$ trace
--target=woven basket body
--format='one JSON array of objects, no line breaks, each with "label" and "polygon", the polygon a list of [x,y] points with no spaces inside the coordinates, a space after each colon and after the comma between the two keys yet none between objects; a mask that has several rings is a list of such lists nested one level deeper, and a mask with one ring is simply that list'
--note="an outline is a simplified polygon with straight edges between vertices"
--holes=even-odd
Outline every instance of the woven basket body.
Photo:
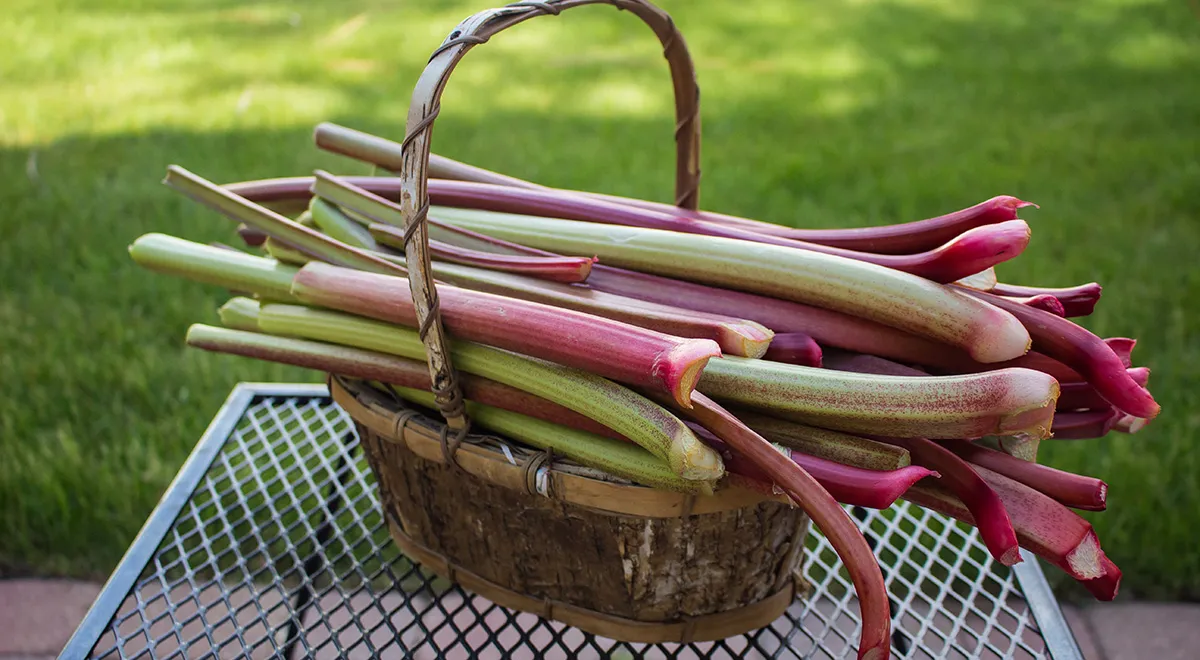
[{"label": "woven basket body", "polygon": [[801,510],[743,489],[725,488],[710,496],[690,496],[616,482],[558,463],[536,465],[541,455],[510,445],[507,455],[499,446],[503,439],[464,443],[456,454],[458,469],[444,463],[440,439],[444,426],[355,382],[335,379],[332,386],[335,399],[354,419],[395,541],[404,553],[432,571],[502,605],[558,620],[600,635],[632,642],[671,642],[719,639],[764,626],[779,617],[803,587],[801,572],[808,521]]},{"label": "woven basket body", "polygon": [[712,496],[690,496],[634,485],[577,465],[556,461],[503,439],[472,434],[442,324],[430,264],[427,221],[431,134],[448,78],[464,54],[506,28],[530,19],[589,4],[611,4],[645,21],[660,41],[671,72],[676,108],[676,205],[686,209],[697,209],[699,178],[699,92],[686,44],[668,15],[644,0],[528,0],[473,15],[458,25],[435,51],[413,91],[401,155],[393,161],[384,153],[377,162],[400,177],[399,205],[404,219],[408,279],[440,418],[425,417],[360,382],[331,378],[333,396],[355,421],[377,483],[392,535],[403,552],[429,569],[501,605],[538,614],[608,637],[632,642],[680,642],[719,639],[767,625],[781,615],[797,594],[808,521],[803,512],[775,498],[736,488],[721,488]]}]

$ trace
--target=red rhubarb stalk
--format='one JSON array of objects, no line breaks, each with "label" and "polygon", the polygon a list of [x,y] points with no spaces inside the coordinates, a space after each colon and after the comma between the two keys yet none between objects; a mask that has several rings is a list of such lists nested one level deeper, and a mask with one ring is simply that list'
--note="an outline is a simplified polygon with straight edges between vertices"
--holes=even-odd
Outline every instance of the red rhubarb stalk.
[{"label": "red rhubarb stalk", "polygon": [[1079,582],[1096,598],[1102,601],[1113,601],[1118,594],[1122,573],[1118,566],[1105,555],[1101,560],[1105,574],[1098,578]]},{"label": "red rhubarb stalk", "polygon": [[[432,268],[435,277],[452,285],[576,310],[677,336],[716,340],[725,354],[749,357],[760,357],[774,344],[772,331],[752,321],[694,311],[640,300],[583,287],[455,264],[435,262]],[[819,348],[814,345],[818,362],[820,358]]]},{"label": "red rhubarb stalk", "polygon": [[1066,472],[1044,465],[1019,459],[1005,453],[989,449],[969,442],[955,441],[941,441],[939,444],[975,465],[986,468],[1022,483],[1072,508],[1084,510],[1098,511],[1106,509],[1107,484],[1100,479]]},{"label": "red rhubarb stalk", "polygon": [[[1033,552],[1066,572],[1077,580],[1091,580],[1105,575],[1104,554],[1091,525],[1062,504],[1030,487],[983,467],[976,467],[976,471],[1000,497],[1009,515],[1021,546]],[[915,486],[903,497],[923,507],[934,510],[970,524],[975,522],[966,506],[941,484],[926,482]]]},{"label": "red rhubarb stalk", "polygon": [[873,660],[889,658],[891,618],[886,589],[881,572],[871,549],[855,524],[830,493],[800,465],[784,457],[767,441],[743,424],[734,416],[704,395],[697,393],[693,395],[693,407],[683,413],[706,427],[738,453],[757,466],[799,506],[804,510],[825,535],[841,559],[855,587],[861,608],[862,630],[858,648],[858,658]]},{"label": "red rhubarb stalk", "polygon": [[923,370],[873,355],[868,355],[843,351],[829,352],[824,364],[825,368],[848,372],[897,376],[925,377],[930,375]]},{"label": "red rhubarb stalk", "polygon": [[1036,296],[1024,297],[1005,296],[1006,298],[1030,307],[1048,312],[1060,317],[1065,317],[1065,310],[1063,305],[1056,297],[1046,294],[1041,294]]},{"label": "red rhubarb stalk", "polygon": [[965,504],[987,548],[995,559],[1005,565],[1011,566],[1021,561],[1017,537],[1003,503],[998,495],[979,475],[966,460],[938,444],[924,438],[892,438],[876,437],[880,441],[895,444],[908,450],[915,464],[938,472],[943,477],[939,482]]},{"label": "red rhubarb stalk", "polygon": [[[1081,410],[1102,408],[1110,405],[1091,385],[1085,382],[1069,382],[1060,384],[1060,396],[1056,408],[1061,411]],[[1138,367],[1126,370],[1132,380],[1143,388],[1147,387],[1151,369],[1144,367]]]},{"label": "red rhubarb stalk", "polygon": [[959,288],[969,295],[988,302],[1014,315],[1024,324],[1032,339],[1034,349],[1062,362],[1079,373],[1108,401],[1123,412],[1150,420],[1158,414],[1159,406],[1148,391],[1136,383],[1128,374],[1122,361],[1104,341],[1082,327],[1047,312],[1031,308],[995,295]]},{"label": "red rhubarb stalk", "polygon": [[[214,352],[243,356],[404,387],[428,390],[432,387],[427,365],[423,362],[377,352],[326,343],[207,326],[195,325],[188,332],[187,343],[191,346]],[[458,375],[465,399],[591,433],[620,440],[626,439],[608,427],[565,407],[537,396],[495,381],[463,372]]]},{"label": "red rhubarb stalk", "polygon": [[767,360],[810,367],[822,367],[822,351],[820,347],[812,337],[806,333],[777,333],[772,340],[763,357]]},{"label": "red rhubarb stalk", "polygon": [[1126,415],[1110,406],[1094,410],[1063,412],[1056,415],[1052,426],[1053,438],[1059,440],[1074,440],[1100,438],[1110,432],[1118,421]]},{"label": "red rhubarb stalk", "polygon": [[1028,225],[1020,220],[1011,220],[992,225],[976,227],[954,237],[935,249],[913,255],[887,255],[859,252],[765,234],[743,228],[684,217],[547,189],[524,189],[462,181],[431,180],[428,187],[433,205],[610,224],[738,239],[830,254],[884,266],[940,282],[951,282],[972,275],[1017,256],[1028,244],[1030,234]]},{"label": "red rhubarb stalk", "polygon": [[[446,331],[459,337],[580,368],[614,380],[667,392],[682,405],[687,406],[691,392],[709,358],[721,355],[719,346],[711,340],[680,338],[604,318],[546,305],[448,286],[438,286],[441,312]],[[313,263],[302,268],[293,281],[292,293],[303,302],[416,328],[416,316],[406,280]]]},{"label": "red rhubarb stalk", "polygon": [[1136,339],[1116,337],[1118,338],[1104,338],[1104,343],[1109,347],[1127,369],[1132,367],[1132,353],[1137,343]]},{"label": "red rhubarb stalk", "polygon": [[1098,283],[1093,282],[1087,284],[1065,288],[1046,288],[1021,286],[1002,283],[997,283],[991,292],[998,295],[1022,297],[1024,296],[1051,295],[1058,299],[1063,306],[1066,317],[1080,317],[1090,315],[1101,296],[1102,288]]},{"label": "red rhubarb stalk", "polygon": [[[869,470],[809,455],[776,445],[777,452],[788,457],[812,476],[840,503],[877,509],[887,509],[917,482],[926,477],[938,478],[938,473],[921,466],[908,466],[888,471]],[[768,473],[752,461],[732,450],[716,436],[699,424],[689,423],[689,427],[701,440],[721,453],[728,474],[741,476],[750,482],[747,486],[766,494],[779,494]]]}]

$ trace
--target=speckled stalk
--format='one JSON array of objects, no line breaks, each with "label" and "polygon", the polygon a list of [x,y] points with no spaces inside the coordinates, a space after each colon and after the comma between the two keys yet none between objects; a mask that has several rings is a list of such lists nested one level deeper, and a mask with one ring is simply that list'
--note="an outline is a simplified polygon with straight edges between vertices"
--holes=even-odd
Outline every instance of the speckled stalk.
[{"label": "speckled stalk", "polygon": [[1022,460],[969,442],[955,441],[941,441],[940,445],[975,465],[986,468],[1022,483],[1052,498],[1066,506],[1082,510],[1099,511],[1106,509],[1107,484],[1099,479],[1058,470],[1048,466]]},{"label": "speckled stalk", "polygon": [[[590,258],[573,257],[508,256],[489,253],[432,240],[429,245],[431,253],[437,258],[457,263],[519,273],[560,282],[581,282],[586,280],[594,260]],[[323,171],[317,171],[312,190],[322,198],[376,221],[367,229],[374,240],[394,248],[404,249],[404,219],[399,205]],[[329,209],[332,213],[342,214],[336,209]]]},{"label": "speckled stalk", "polygon": [[[455,339],[450,342],[450,351],[457,369],[509,385],[564,406],[605,425],[666,461],[674,473],[688,480],[714,483],[725,472],[720,457],[701,443],[678,418],[645,397],[597,375],[470,342]],[[424,346],[414,330],[341,313],[283,304],[268,304],[261,308],[258,327],[264,332],[341,344],[420,360],[425,358]]]},{"label": "speckled stalk", "polygon": [[1002,283],[997,283],[991,292],[998,295],[1022,297],[1020,296],[1052,295],[1059,300],[1067,317],[1081,317],[1090,315],[1093,311],[1101,296],[1102,288],[1098,283],[1093,282],[1087,284],[1065,288],[1050,288],[1021,286]]},{"label": "speckled stalk", "polygon": [[1066,319],[1010,301],[1000,296],[961,289],[969,295],[992,304],[1016,317],[1026,326],[1033,341],[1033,348],[1067,365],[1079,373],[1107,400],[1125,413],[1148,419],[1155,417],[1160,409],[1150,393],[1130,378],[1122,361],[1105,342],[1090,332]]},{"label": "speckled stalk", "polygon": [[[495,432],[539,449],[548,450],[588,467],[592,467],[646,486],[680,492],[704,492],[703,483],[683,479],[674,473],[656,457],[641,447],[631,443],[604,437],[496,407],[467,401],[467,413],[474,422]],[[396,391],[403,399],[431,408],[435,407],[435,397],[429,391],[397,386]]]},{"label": "speckled stalk", "polygon": [[941,477],[938,483],[951,492],[967,507],[985,545],[993,557],[1002,564],[1010,566],[1021,561],[1018,542],[1012,523],[1000,497],[983,479],[967,461],[933,441],[923,438],[874,438],[880,441],[897,445],[908,450],[914,463],[939,473]]},{"label": "speckled stalk", "polygon": [[849,434],[805,425],[738,408],[736,414],[745,424],[771,442],[791,448],[808,455],[872,471],[892,471],[911,465],[910,455],[904,448]]},{"label": "speckled stalk", "polygon": [[381,273],[404,274],[403,268],[373,255],[366,251],[347,245],[237,195],[182,168],[172,165],[168,169],[164,183],[183,194],[235,220],[250,226],[298,250],[326,262],[367,271]]},{"label": "speckled stalk", "polygon": [[[767,329],[756,322],[648,302],[602,291],[508,273],[461,265],[437,262],[431,267],[437,280],[457,286],[583,312],[680,337],[709,339],[715,341],[726,354],[749,357],[761,357],[780,339]],[[815,349],[818,367],[821,351],[810,338],[809,350]]]},{"label": "speckled stalk", "polygon": [[1028,332],[1011,315],[960,293],[966,289],[944,287],[930,281],[872,264],[814,252],[732,239],[655,230],[454,209],[441,214],[458,226],[539,248],[597,255],[607,263],[668,276],[675,276],[808,303],[863,317],[959,347],[981,362],[994,362],[1022,356],[1029,347]]},{"label": "speckled stalk", "polygon": [[[201,349],[280,363],[404,387],[430,391],[431,379],[425,362],[382,353],[326,343],[257,333],[258,304],[244,298],[230,300],[221,310],[223,328],[194,324],[187,333],[187,344]],[[460,373],[459,377],[465,398],[478,403],[519,413],[545,421],[617,440],[627,441],[613,430],[565,407],[504,384],[474,375]],[[235,319],[227,315],[230,310],[239,310]],[[247,331],[231,329],[239,326]]]},{"label": "speckled stalk", "polygon": [[799,506],[804,510],[825,535],[842,561],[853,582],[860,604],[862,623],[862,631],[858,647],[858,658],[886,658],[890,647],[890,613],[887,593],[880,569],[870,547],[861,533],[832,495],[811,475],[795,462],[780,454],[778,450],[723,408],[704,395],[698,393],[693,399],[694,407],[683,413],[708,429],[735,451],[759,468]]},{"label": "speckled stalk", "polygon": [[841,431],[907,437],[963,438],[1024,433],[1043,438],[1049,434],[1058,387],[1052,377],[1032,370],[1008,369],[963,376],[925,377],[884,376],[818,369],[733,357],[710,360],[697,389],[711,397],[767,411],[776,416]]},{"label": "speckled stalk", "polygon": [[[629,384],[654,388],[666,392],[685,407],[709,358],[721,355],[718,343],[705,339],[681,338],[616,321],[553,306],[444,285],[438,288],[442,321],[447,332],[458,337],[557,362]],[[292,293],[302,302],[408,326],[418,327],[410,290],[405,279],[312,263],[302,268],[293,280]]]},{"label": "speckled stalk", "polygon": [[653,229],[681,233],[712,236],[769,244],[833,255],[895,269],[939,282],[950,282],[972,275],[1016,256],[1027,246],[1030,235],[1029,227],[1022,220],[1011,220],[968,230],[933,249],[917,254],[887,255],[849,250],[775,236],[746,228],[610,202],[550,189],[525,189],[463,181],[431,180],[428,186],[431,203],[439,206],[517,214]]},{"label": "speckled stalk", "polygon": [[[1090,524],[1062,504],[1028,486],[982,467],[975,470],[1001,498],[1015,528],[1020,545],[1060,568],[1077,580],[1091,580],[1106,575],[1105,555]],[[913,487],[903,498],[924,507],[943,513],[969,524],[974,524],[972,517],[961,501],[940,484],[930,484],[926,482]]]}]

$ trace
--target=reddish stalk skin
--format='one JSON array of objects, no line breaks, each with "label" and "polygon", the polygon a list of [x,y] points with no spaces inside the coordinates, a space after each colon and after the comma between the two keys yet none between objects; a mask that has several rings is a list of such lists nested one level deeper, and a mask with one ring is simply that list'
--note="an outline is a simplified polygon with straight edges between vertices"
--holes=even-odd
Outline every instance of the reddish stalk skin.
[{"label": "reddish stalk skin", "polygon": [[1147,419],[1155,417],[1160,409],[1150,393],[1131,379],[1122,361],[1105,342],[1092,333],[1070,321],[1039,310],[1033,309],[996,295],[960,288],[965,293],[991,303],[1019,319],[1030,333],[1033,348],[1069,366],[1080,374],[1107,400],[1118,409],[1128,414]]},{"label": "reddish stalk skin", "polygon": [[1048,312],[1060,317],[1065,317],[1065,310],[1062,304],[1056,297],[1046,294],[1042,294],[1035,296],[1025,297],[1005,296],[1006,298],[1030,307]]},{"label": "reddish stalk skin", "polygon": [[778,334],[774,336],[766,352],[762,357],[767,360],[812,367],[822,367],[822,349],[810,335],[799,332]]},{"label": "reddish stalk skin", "polygon": [[[1104,554],[1090,524],[1062,504],[1026,485],[982,467],[976,467],[976,471],[1000,497],[1011,519],[1021,547],[1031,551],[1063,570],[1077,580],[1092,580],[1105,574]],[[911,488],[904,498],[924,507],[974,525],[974,520],[966,506],[940,483],[932,484],[925,482]]]},{"label": "reddish stalk skin", "polygon": [[1059,440],[1074,440],[1100,438],[1110,432],[1114,427],[1125,415],[1111,406],[1101,409],[1076,412],[1065,412],[1056,414],[1052,424],[1052,438]]},{"label": "reddish stalk skin", "polygon": [[922,438],[898,438],[872,437],[877,440],[902,447],[909,451],[914,464],[936,471],[942,475],[940,483],[965,504],[988,550],[996,560],[1009,567],[1021,561],[1018,540],[1008,513],[1001,499],[967,461],[948,449],[930,440]]},{"label": "reddish stalk skin", "polygon": [[[436,240],[430,240],[430,251],[434,257],[449,262],[520,274],[561,283],[578,283],[586,280],[596,259],[588,257],[575,257],[517,256],[503,255],[466,248]],[[402,228],[382,223],[373,223],[368,228],[374,238],[388,247],[403,249],[404,232]]]},{"label": "reddish stalk skin", "polygon": [[[766,296],[721,288],[596,264],[587,282],[589,287],[642,300],[755,321],[775,331],[777,336],[787,333],[804,333],[814,338],[819,344],[864,353],[873,353],[906,362],[926,363],[930,360],[960,364],[964,361],[975,364],[964,352],[955,350],[941,343],[901,331],[869,320],[830,310]],[[961,356],[952,361],[945,356]]]},{"label": "reddish stalk skin", "polygon": [[[423,362],[377,352],[311,341],[272,336],[266,341],[257,343],[216,338],[196,340],[189,336],[189,345],[206,350],[252,358],[405,387],[426,390],[431,389],[431,379],[427,365]],[[458,376],[465,399],[621,441],[627,439],[606,426],[563,406],[496,381],[459,371]],[[239,334],[255,339],[264,338],[256,333],[229,331],[228,335],[235,337]]]},{"label": "reddish stalk skin", "polygon": [[986,468],[1024,484],[1052,498],[1066,506],[1080,510],[1099,511],[1106,509],[1107,484],[1099,479],[1063,471],[1044,465],[1019,459],[1003,452],[992,450],[969,442],[957,441],[940,441],[939,444],[972,464]]},{"label": "reddish stalk skin", "polygon": [[[721,354],[716,342],[704,339],[684,339],[592,315],[546,305],[443,285],[438,287],[442,317],[446,329],[451,335],[580,368],[617,381],[668,392],[678,404],[686,406],[707,360]],[[403,278],[379,275],[310,262],[293,279],[293,294],[303,302],[416,328],[415,309],[407,283]]]},{"label": "reddish stalk skin", "polygon": [[863,660],[885,660],[890,653],[891,617],[885,583],[873,552],[857,527],[830,493],[811,475],[796,463],[783,457],[771,444],[740,422],[737,418],[707,397],[698,392],[693,394],[692,407],[682,413],[706,427],[736,452],[758,467],[796,503],[804,510],[825,535],[842,561],[855,587],[861,608],[862,631],[858,647],[858,659]]},{"label": "reddish stalk skin", "polygon": [[906,376],[921,377],[930,375],[925,371],[876,356],[839,351],[826,354],[824,368],[860,373],[899,376]]},{"label": "reddish stalk skin", "polygon": [[1095,579],[1080,581],[1081,585],[1085,587],[1095,598],[1101,601],[1113,601],[1117,595],[1122,577],[1122,573],[1118,566],[1105,556],[1101,561],[1105,572],[1103,576]]},{"label": "reddish stalk skin", "polygon": [[1116,337],[1118,338],[1104,338],[1104,343],[1109,347],[1127,369],[1132,368],[1132,353],[1137,343],[1136,339]]},{"label": "reddish stalk skin", "polygon": [[835,255],[888,267],[939,282],[947,283],[972,275],[1018,255],[1028,244],[1030,233],[1028,225],[1020,220],[1011,220],[997,224],[973,228],[954,237],[945,244],[919,254],[903,255],[885,255],[853,251],[769,235],[743,228],[684,217],[547,189],[525,189],[463,181],[431,180],[428,187],[431,203],[435,205],[638,227],[723,237],[777,245]]},{"label": "reddish stalk skin", "polygon": [[1037,205],[1008,196],[998,196],[962,210],[934,218],[906,223],[874,227],[839,229],[799,229],[712,212],[683,210],[667,204],[588,193],[592,197],[699,220],[747,228],[761,233],[838,248],[878,254],[911,254],[934,249],[973,228],[1017,219],[1017,209]]},{"label": "reddish stalk skin", "polygon": [[[1102,408],[1110,405],[1093,387],[1085,382],[1060,383],[1060,396],[1055,409],[1062,411],[1081,410]],[[1143,388],[1147,387],[1151,369],[1144,367],[1138,367],[1126,370],[1133,381]]]},{"label": "reddish stalk skin", "polygon": [[[789,458],[811,475],[840,503],[878,509],[887,509],[917,482],[926,477],[939,478],[938,473],[919,466],[909,466],[889,471],[871,470],[847,465],[784,448]],[[704,442],[721,453],[728,474],[742,475],[749,483],[742,484],[766,494],[780,494],[778,490],[766,473],[754,463],[732,449],[701,425],[691,422],[687,425]]]},{"label": "reddish stalk skin", "polygon": [[1051,295],[1059,300],[1067,317],[1081,317],[1090,315],[1093,311],[1101,296],[1102,288],[1098,283],[1093,282],[1087,284],[1065,288],[1048,288],[1030,287],[999,283],[991,291],[998,295],[1020,297],[1043,295]]}]

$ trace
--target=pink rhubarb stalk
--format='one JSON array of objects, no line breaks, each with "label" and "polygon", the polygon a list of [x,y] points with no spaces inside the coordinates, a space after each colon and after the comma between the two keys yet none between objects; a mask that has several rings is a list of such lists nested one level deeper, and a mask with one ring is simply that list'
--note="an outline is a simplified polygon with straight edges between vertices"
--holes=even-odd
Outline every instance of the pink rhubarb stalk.
[{"label": "pink rhubarb stalk", "polygon": [[[709,358],[721,355],[719,346],[711,340],[680,338],[571,310],[448,286],[438,286],[441,312],[446,330],[452,335],[579,368],[619,381],[667,392],[684,407]],[[302,268],[293,281],[292,294],[303,302],[416,328],[416,316],[407,280],[312,263]]]},{"label": "pink rhubarb stalk", "polygon": [[[774,343],[772,331],[754,322],[648,302],[584,287],[545,281],[519,275],[438,262],[433,264],[433,273],[437,279],[456,286],[533,301],[592,314],[676,336],[716,340],[725,354],[749,357],[761,357]],[[819,362],[819,347],[812,346],[818,351],[816,358]]]},{"label": "pink rhubarb stalk", "polygon": [[1062,304],[1056,297],[1046,294],[1039,294],[1041,295],[1026,297],[1020,297],[1006,296],[1006,298],[1030,307],[1048,312],[1060,317],[1065,317],[1065,310]]},{"label": "pink rhubarb stalk", "polygon": [[[1111,405],[1091,385],[1085,382],[1069,382],[1060,384],[1060,395],[1057,406],[1058,410],[1062,411],[1081,410],[1102,408]],[[1138,367],[1126,370],[1132,380],[1143,388],[1147,387],[1151,369],[1144,367]]]},{"label": "pink rhubarb stalk", "polygon": [[849,250],[881,254],[912,254],[934,249],[973,228],[1017,219],[1017,210],[1034,204],[1008,196],[998,196],[968,208],[938,217],[912,222],[874,227],[825,229],[799,229],[712,212],[682,210],[666,204],[602,195],[589,195],[596,198],[621,203],[695,219],[741,227],[780,237]]},{"label": "pink rhubarb stalk", "polygon": [[1132,367],[1132,353],[1137,343],[1136,339],[1116,337],[1118,338],[1104,338],[1104,343],[1109,347],[1127,369]]},{"label": "pink rhubarb stalk", "polygon": [[[926,477],[938,478],[939,474],[924,467],[910,465],[890,471],[878,471],[851,466],[776,446],[778,453],[787,457],[810,474],[840,503],[877,509],[887,509],[917,482]],[[722,455],[728,474],[740,476],[750,483],[742,484],[767,495],[780,493],[768,474],[756,464],[730,448],[716,436],[699,424],[689,423],[689,427],[703,441]]]},{"label": "pink rhubarb stalk", "polygon": [[1099,479],[1063,471],[1044,465],[1019,459],[1008,454],[983,447],[970,442],[956,441],[940,441],[942,446],[975,465],[986,468],[1022,483],[1056,500],[1066,506],[1080,510],[1100,511],[1106,509],[1107,484]]},{"label": "pink rhubarb stalk", "polygon": [[[427,390],[432,387],[427,365],[423,362],[393,355],[321,342],[199,325],[192,325],[187,334],[188,345],[210,351],[242,356],[404,387]],[[465,399],[591,433],[620,440],[626,439],[608,427],[565,407],[532,394],[489,379],[462,372],[458,375]]]},{"label": "pink rhubarb stalk", "polygon": [[767,360],[810,367],[822,367],[822,351],[820,347],[812,337],[805,333],[782,333],[774,336],[763,357]]},{"label": "pink rhubarb stalk", "polygon": [[431,201],[434,205],[628,226],[738,239],[830,254],[884,266],[940,282],[951,282],[977,273],[1019,255],[1029,242],[1029,226],[1021,220],[1011,220],[992,225],[976,227],[956,236],[935,249],[913,255],[884,255],[854,251],[774,236],[743,228],[684,217],[547,189],[526,189],[461,181],[431,180],[428,187]]},{"label": "pink rhubarb stalk", "polygon": [[1155,417],[1160,409],[1150,393],[1131,379],[1119,356],[1100,338],[1078,325],[1049,313],[1031,308],[995,295],[960,288],[969,295],[994,305],[1018,318],[1030,333],[1034,349],[1062,362],[1079,373],[1110,403],[1125,413],[1148,419]]},{"label": "pink rhubarb stalk", "polygon": [[1002,283],[997,283],[991,292],[998,295],[1021,297],[1026,296],[1049,295],[1053,296],[1059,300],[1063,307],[1067,317],[1079,317],[1091,315],[1101,296],[1102,288],[1098,283],[1093,282],[1087,284],[1065,288],[1047,288],[1020,286]]},{"label": "pink rhubarb stalk", "polygon": [[[1063,570],[1077,580],[1092,580],[1106,575],[1105,556],[1091,525],[1069,509],[1052,498],[1019,482],[982,467],[976,467],[976,471],[1000,497],[1011,519],[1021,547],[1029,550]],[[976,524],[970,512],[962,502],[940,483],[926,482],[915,486],[903,497],[923,507],[951,516],[969,524]]]},{"label": "pink rhubarb stalk", "polygon": [[881,441],[895,444],[908,450],[914,463],[938,472],[943,477],[939,482],[965,504],[987,548],[995,559],[1005,565],[1011,566],[1021,561],[1017,537],[1003,503],[997,494],[972,467],[968,462],[946,448],[925,438],[874,438]]},{"label": "pink rhubarb stalk", "polygon": [[886,587],[874,554],[856,525],[828,491],[800,465],[784,457],[767,441],[743,424],[734,416],[704,395],[697,393],[693,397],[693,407],[683,413],[710,430],[731,448],[758,467],[798,505],[804,510],[825,535],[842,561],[855,587],[861,608],[862,630],[858,648],[858,659],[881,660],[889,657],[891,618]]}]

